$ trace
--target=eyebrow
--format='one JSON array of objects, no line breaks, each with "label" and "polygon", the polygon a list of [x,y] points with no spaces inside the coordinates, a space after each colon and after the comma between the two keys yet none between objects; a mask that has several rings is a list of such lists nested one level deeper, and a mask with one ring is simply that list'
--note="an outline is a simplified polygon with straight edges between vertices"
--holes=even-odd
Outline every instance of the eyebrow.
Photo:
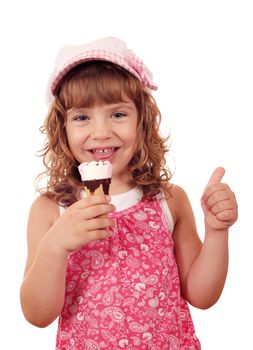
[{"label": "eyebrow", "polygon": [[118,103],[108,104],[105,109],[109,109],[122,108],[127,108],[132,110],[136,109],[135,108],[134,104],[130,104],[129,102],[120,102]]},{"label": "eyebrow", "polygon": [[[109,111],[112,110],[120,108],[125,108],[129,109],[133,111],[135,111],[135,107],[134,103],[124,102],[120,102],[116,103],[106,104],[104,109]],[[94,107],[83,107],[77,108],[73,107],[67,111],[67,115],[73,112],[73,111],[78,112],[84,111],[88,111]]]}]

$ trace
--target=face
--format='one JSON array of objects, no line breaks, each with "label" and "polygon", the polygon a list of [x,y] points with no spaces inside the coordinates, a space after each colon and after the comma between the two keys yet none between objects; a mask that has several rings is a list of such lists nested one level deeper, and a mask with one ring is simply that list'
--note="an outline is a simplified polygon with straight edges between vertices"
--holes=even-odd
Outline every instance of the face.
[{"label": "face", "polygon": [[91,108],[75,108],[68,110],[67,114],[66,129],[70,150],[76,159],[81,163],[96,160],[108,160],[112,163],[113,169],[113,177],[112,182],[123,183],[128,184],[130,177],[128,171],[128,164],[134,155],[135,147],[138,114],[135,104],[129,100],[125,102],[120,102],[116,104],[107,104],[97,105]]}]

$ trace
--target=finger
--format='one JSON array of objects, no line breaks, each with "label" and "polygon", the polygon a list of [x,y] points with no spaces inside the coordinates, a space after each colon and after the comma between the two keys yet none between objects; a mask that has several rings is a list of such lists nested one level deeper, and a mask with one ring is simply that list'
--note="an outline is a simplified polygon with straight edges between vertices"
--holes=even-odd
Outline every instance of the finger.
[{"label": "finger", "polygon": [[115,221],[116,220],[105,217],[101,217],[97,218],[86,221],[85,226],[85,228],[89,231],[99,230],[103,229],[107,229],[107,228],[115,226]]},{"label": "finger", "polygon": [[221,197],[225,197],[222,199],[230,198],[229,191],[231,191],[228,185],[223,183],[219,183],[217,184],[209,185],[209,187],[205,188],[204,192],[202,196],[202,202],[203,200],[206,204],[210,199],[211,203],[209,204],[213,204],[213,202],[218,201],[222,198],[218,198],[219,196]]},{"label": "finger", "polygon": [[212,214],[216,215],[220,213],[224,212],[228,210],[233,210],[234,208],[233,203],[229,200],[224,200],[226,201],[222,201],[217,203],[213,206],[212,207],[210,210],[211,210]]},{"label": "finger", "polygon": [[111,230],[107,229],[108,230],[98,230],[90,231],[90,237],[92,237],[92,240],[102,240],[107,238],[112,237],[113,233]]},{"label": "finger", "polygon": [[225,186],[224,189],[220,185],[220,189],[216,191],[212,192],[210,188],[206,190],[205,194],[206,195],[202,197],[205,199],[205,203],[207,207],[207,208],[211,208],[216,204],[222,201],[224,201],[230,199],[229,192],[228,194],[226,190],[225,192]]},{"label": "finger", "polygon": [[221,180],[223,177],[225,173],[225,169],[223,167],[219,167],[215,169],[208,182],[206,186],[207,189],[210,185],[217,184],[221,182]]},{"label": "finger", "polygon": [[111,204],[97,204],[99,205],[91,206],[90,207],[83,209],[82,207],[79,214],[81,219],[87,220],[101,216],[103,216],[113,212],[116,210],[115,206]]},{"label": "finger", "polygon": [[228,210],[223,211],[217,214],[216,217],[219,221],[227,222],[231,222],[231,224],[235,222],[236,220],[236,214],[235,216],[233,208],[232,210],[230,210],[228,209]]},{"label": "finger", "polygon": [[91,196],[84,198],[81,199],[77,202],[73,204],[78,208],[82,209],[85,208],[99,204],[108,203],[110,202],[110,197],[105,195],[93,195],[95,196]]}]

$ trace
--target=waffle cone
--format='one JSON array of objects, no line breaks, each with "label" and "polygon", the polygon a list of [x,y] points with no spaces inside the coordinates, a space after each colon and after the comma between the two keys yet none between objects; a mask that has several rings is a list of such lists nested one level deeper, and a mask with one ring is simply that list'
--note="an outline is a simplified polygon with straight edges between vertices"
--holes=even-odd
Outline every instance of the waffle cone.
[{"label": "waffle cone", "polygon": [[97,195],[101,195],[105,194],[103,190],[103,186],[102,184],[93,192],[92,192],[86,187],[84,187],[86,195],[89,196]]}]

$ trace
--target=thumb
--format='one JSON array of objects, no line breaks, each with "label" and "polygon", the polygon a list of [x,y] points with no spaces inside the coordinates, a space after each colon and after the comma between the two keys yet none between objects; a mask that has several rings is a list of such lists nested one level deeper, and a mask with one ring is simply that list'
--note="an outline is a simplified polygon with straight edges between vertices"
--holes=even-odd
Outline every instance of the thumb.
[{"label": "thumb", "polygon": [[215,184],[216,184],[220,183],[225,173],[225,169],[223,167],[219,167],[215,169],[209,180],[207,186],[206,184],[206,188],[207,188],[212,185]]}]

